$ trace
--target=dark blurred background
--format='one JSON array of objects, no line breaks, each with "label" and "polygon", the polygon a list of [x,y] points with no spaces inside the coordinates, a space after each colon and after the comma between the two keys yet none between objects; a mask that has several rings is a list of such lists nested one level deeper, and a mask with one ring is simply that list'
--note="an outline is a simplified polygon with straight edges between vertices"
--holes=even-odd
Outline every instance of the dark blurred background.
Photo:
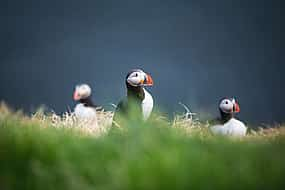
[{"label": "dark blurred background", "polygon": [[212,117],[218,115],[217,107],[219,99],[226,96],[235,96],[241,105],[241,112],[239,116],[242,120],[252,123],[268,123],[281,122],[285,120],[284,85],[285,80],[284,49],[284,5],[283,1],[253,0],[249,1],[209,0],[165,1],[149,0],[105,0],[99,1],[51,0],[47,1],[37,0],[5,0],[0,3],[0,98],[15,108],[21,108],[28,112],[43,104],[59,113],[73,107],[72,95],[73,87],[78,83],[89,83],[93,88],[93,98],[96,103],[110,109],[109,103],[116,103],[125,93],[124,79],[127,72],[133,68],[142,68],[151,74],[156,85],[148,90],[154,95],[156,106],[172,116],[174,112],[182,112],[183,108],[178,105],[180,101],[190,106],[193,111]]}]

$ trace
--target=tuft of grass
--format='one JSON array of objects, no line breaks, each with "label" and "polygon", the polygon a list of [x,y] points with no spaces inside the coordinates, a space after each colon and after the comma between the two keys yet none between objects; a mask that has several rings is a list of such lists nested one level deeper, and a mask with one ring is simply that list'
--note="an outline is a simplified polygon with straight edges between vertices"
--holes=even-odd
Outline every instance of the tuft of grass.
[{"label": "tuft of grass", "polygon": [[207,125],[197,120],[190,120],[177,117],[176,122],[170,122],[166,118],[155,115],[146,123],[130,120],[120,128],[109,129],[111,113],[101,113],[102,121],[106,117],[105,122],[100,123],[100,127],[106,126],[103,135],[98,131],[88,130],[81,124],[76,123],[72,115],[57,116],[39,111],[31,117],[26,116],[21,113],[16,113],[2,105],[0,109],[0,189],[6,190],[13,189],[97,189],[101,190],[108,189],[242,189],[284,189],[285,185],[284,177],[285,173],[285,153],[284,149],[285,143],[284,129],[280,128],[273,132],[257,132],[242,139],[235,139],[212,136],[207,130]]}]

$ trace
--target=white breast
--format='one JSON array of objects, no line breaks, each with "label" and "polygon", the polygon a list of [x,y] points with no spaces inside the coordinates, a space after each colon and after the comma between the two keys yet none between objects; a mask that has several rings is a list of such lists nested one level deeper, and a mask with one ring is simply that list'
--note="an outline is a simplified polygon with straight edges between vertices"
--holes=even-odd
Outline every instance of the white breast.
[{"label": "white breast", "polygon": [[77,118],[83,120],[90,120],[97,121],[96,110],[93,108],[84,106],[83,104],[77,104],[75,108],[74,109],[74,113]]},{"label": "white breast", "polygon": [[233,118],[228,121],[228,122],[223,125],[216,125],[210,128],[211,131],[215,134],[225,135],[236,136],[245,136],[246,134],[247,128],[244,124],[244,123],[234,118]]},{"label": "white breast", "polygon": [[148,119],[152,111],[153,107],[153,99],[151,95],[148,91],[144,89],[145,97],[143,101],[142,102],[143,119],[146,120]]}]

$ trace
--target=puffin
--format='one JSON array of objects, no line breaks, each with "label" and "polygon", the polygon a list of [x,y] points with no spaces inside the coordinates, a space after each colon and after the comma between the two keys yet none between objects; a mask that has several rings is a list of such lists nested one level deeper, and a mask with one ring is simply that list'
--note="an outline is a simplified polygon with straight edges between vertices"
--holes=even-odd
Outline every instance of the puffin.
[{"label": "puffin", "polygon": [[245,136],[247,131],[247,128],[243,122],[239,120],[234,117],[235,114],[240,112],[240,107],[237,101],[233,98],[225,98],[220,101],[219,108],[220,114],[221,116],[219,120],[219,124],[214,126],[210,127],[211,133],[215,134],[240,137]]},{"label": "puffin", "polygon": [[96,107],[98,107],[92,102],[91,97],[91,95],[92,91],[90,86],[87,84],[81,84],[76,86],[73,95],[73,100],[79,103],[75,106],[74,111],[75,116],[80,120],[91,120],[97,123]]},{"label": "puffin", "polygon": [[142,119],[142,121],[146,121],[150,116],[152,112],[154,101],[152,95],[147,91],[145,87],[149,86],[153,86],[153,80],[151,76],[140,69],[133,69],[128,73],[125,79],[125,83],[127,91],[126,97],[120,101],[117,105],[114,115],[113,120],[113,124],[117,122],[118,118],[118,116],[121,117],[127,118],[133,115],[136,110],[137,112],[142,114],[137,117]]}]

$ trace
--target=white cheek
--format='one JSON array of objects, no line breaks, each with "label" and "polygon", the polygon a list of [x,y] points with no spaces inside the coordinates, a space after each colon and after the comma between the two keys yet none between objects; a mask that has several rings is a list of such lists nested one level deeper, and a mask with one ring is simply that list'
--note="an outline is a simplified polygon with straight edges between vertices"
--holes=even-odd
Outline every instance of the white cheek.
[{"label": "white cheek", "polygon": [[80,89],[79,91],[78,91],[81,96],[84,96],[85,94],[85,92],[84,91]]},{"label": "white cheek", "polygon": [[90,92],[85,90],[80,90],[79,92],[81,97],[84,98],[88,97],[89,95],[90,97]]},{"label": "white cheek", "polygon": [[128,78],[127,80],[129,84],[133,84],[136,85],[140,84],[140,79],[137,77],[130,77],[132,78]]},{"label": "white cheek", "polygon": [[223,111],[228,111],[228,112],[232,111],[233,108],[233,104],[221,104],[220,107]]}]

